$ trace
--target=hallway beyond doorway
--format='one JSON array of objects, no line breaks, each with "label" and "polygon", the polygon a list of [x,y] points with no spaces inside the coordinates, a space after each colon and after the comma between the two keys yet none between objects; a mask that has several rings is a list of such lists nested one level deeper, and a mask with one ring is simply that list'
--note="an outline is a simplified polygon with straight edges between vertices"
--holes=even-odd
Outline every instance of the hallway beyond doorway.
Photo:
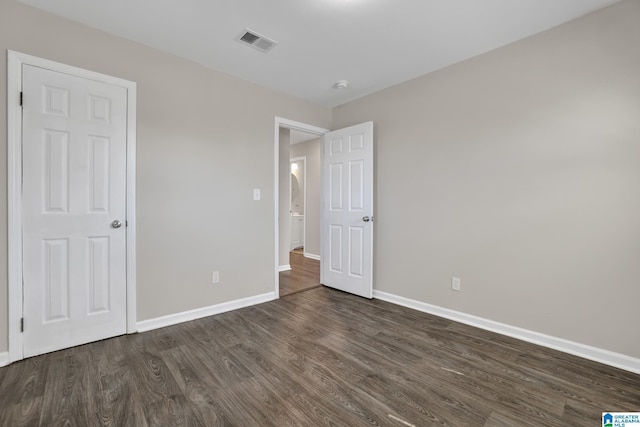
[{"label": "hallway beyond doorway", "polygon": [[307,290],[320,286],[320,261],[304,257],[302,250],[292,250],[289,255],[290,259],[291,270],[287,271],[283,271],[279,273],[279,277],[280,295],[281,297]]}]

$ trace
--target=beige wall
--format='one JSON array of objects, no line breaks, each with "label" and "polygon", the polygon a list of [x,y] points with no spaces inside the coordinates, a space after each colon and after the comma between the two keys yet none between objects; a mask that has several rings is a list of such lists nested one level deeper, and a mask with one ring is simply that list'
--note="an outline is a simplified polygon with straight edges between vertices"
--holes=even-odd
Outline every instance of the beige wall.
[{"label": "beige wall", "polygon": [[284,267],[289,266],[289,253],[291,226],[289,211],[290,209],[290,165],[289,161],[290,157],[290,129],[280,128],[279,133],[279,222],[279,266]]},{"label": "beige wall", "polygon": [[[291,169],[291,189],[290,187],[291,195],[291,201],[290,210],[292,214],[304,213],[305,205],[305,162],[301,160],[297,161],[290,160],[290,164],[293,169],[293,165],[297,166],[295,170]],[[294,182],[298,184],[294,186]]]},{"label": "beige wall", "polygon": [[[334,109],[333,129],[369,120],[375,122],[377,158],[375,289],[632,356],[640,357],[640,147],[640,1],[626,1],[541,34]],[[451,276],[462,278],[462,292],[450,291]]]},{"label": "beige wall", "polygon": [[306,178],[306,190],[305,229],[305,243],[304,251],[308,254],[320,256],[320,224],[321,202],[321,138],[316,139],[297,144],[292,145],[290,151],[291,158],[302,157],[306,157],[306,165],[307,169]]},{"label": "beige wall", "polygon": [[[274,125],[276,115],[325,128],[330,127],[330,110],[223,74],[134,43],[68,21],[9,0],[0,0],[0,82],[6,82],[6,51],[10,49],[138,82],[137,183],[138,270],[137,279],[138,321],[274,291],[274,161]],[[0,271],[0,352],[7,350],[6,151],[4,147],[0,152],[0,199],[5,206],[0,212]],[[0,142],[6,148],[6,83],[0,85]],[[220,270],[221,284],[211,285],[211,270]],[[262,189],[262,200],[258,202],[252,200],[252,188]]]}]

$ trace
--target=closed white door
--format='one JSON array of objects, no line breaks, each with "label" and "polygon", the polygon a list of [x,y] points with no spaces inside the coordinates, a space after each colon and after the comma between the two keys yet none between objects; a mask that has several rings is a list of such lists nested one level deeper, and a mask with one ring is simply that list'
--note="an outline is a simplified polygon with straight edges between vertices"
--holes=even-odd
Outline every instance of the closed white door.
[{"label": "closed white door", "polygon": [[33,66],[23,64],[23,185],[22,206],[23,242],[24,356],[28,357],[126,333],[126,163],[127,89]]},{"label": "closed white door", "polygon": [[324,285],[368,298],[373,297],[373,122],[361,124],[324,134],[322,160],[323,178],[322,243],[321,281]]}]

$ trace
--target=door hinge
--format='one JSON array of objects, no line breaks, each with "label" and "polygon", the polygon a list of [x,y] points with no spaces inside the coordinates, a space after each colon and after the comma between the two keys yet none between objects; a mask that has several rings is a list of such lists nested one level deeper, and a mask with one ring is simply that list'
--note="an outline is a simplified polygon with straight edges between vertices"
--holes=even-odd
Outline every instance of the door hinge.
[{"label": "door hinge", "polygon": [[24,318],[21,318],[20,321],[20,331],[21,333],[24,332]]},{"label": "door hinge", "polygon": [[23,93],[21,90],[20,95],[20,101],[19,99],[20,106],[23,106]]}]

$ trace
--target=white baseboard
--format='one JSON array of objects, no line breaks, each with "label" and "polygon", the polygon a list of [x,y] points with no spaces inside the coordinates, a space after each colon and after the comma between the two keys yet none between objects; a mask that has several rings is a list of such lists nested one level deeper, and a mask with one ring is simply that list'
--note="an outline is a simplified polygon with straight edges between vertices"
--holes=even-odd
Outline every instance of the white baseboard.
[{"label": "white baseboard", "polygon": [[278,271],[281,272],[285,271],[289,271],[291,270],[291,266],[289,265],[281,265],[278,267]]},{"label": "white baseboard", "polygon": [[311,253],[305,252],[304,255],[304,257],[320,261],[321,259],[320,255],[313,254]]},{"label": "white baseboard", "polygon": [[374,290],[373,297],[382,300],[417,310],[483,329],[567,353],[635,373],[640,374],[640,359],[591,346],[509,325],[437,306],[380,291]]},{"label": "white baseboard", "polygon": [[9,353],[7,352],[0,352],[0,368],[9,364]]},{"label": "white baseboard", "polygon": [[238,309],[266,302],[276,299],[275,291],[263,294],[254,296],[227,302],[188,311],[177,313],[143,321],[137,322],[137,332],[144,332],[185,322]]}]

